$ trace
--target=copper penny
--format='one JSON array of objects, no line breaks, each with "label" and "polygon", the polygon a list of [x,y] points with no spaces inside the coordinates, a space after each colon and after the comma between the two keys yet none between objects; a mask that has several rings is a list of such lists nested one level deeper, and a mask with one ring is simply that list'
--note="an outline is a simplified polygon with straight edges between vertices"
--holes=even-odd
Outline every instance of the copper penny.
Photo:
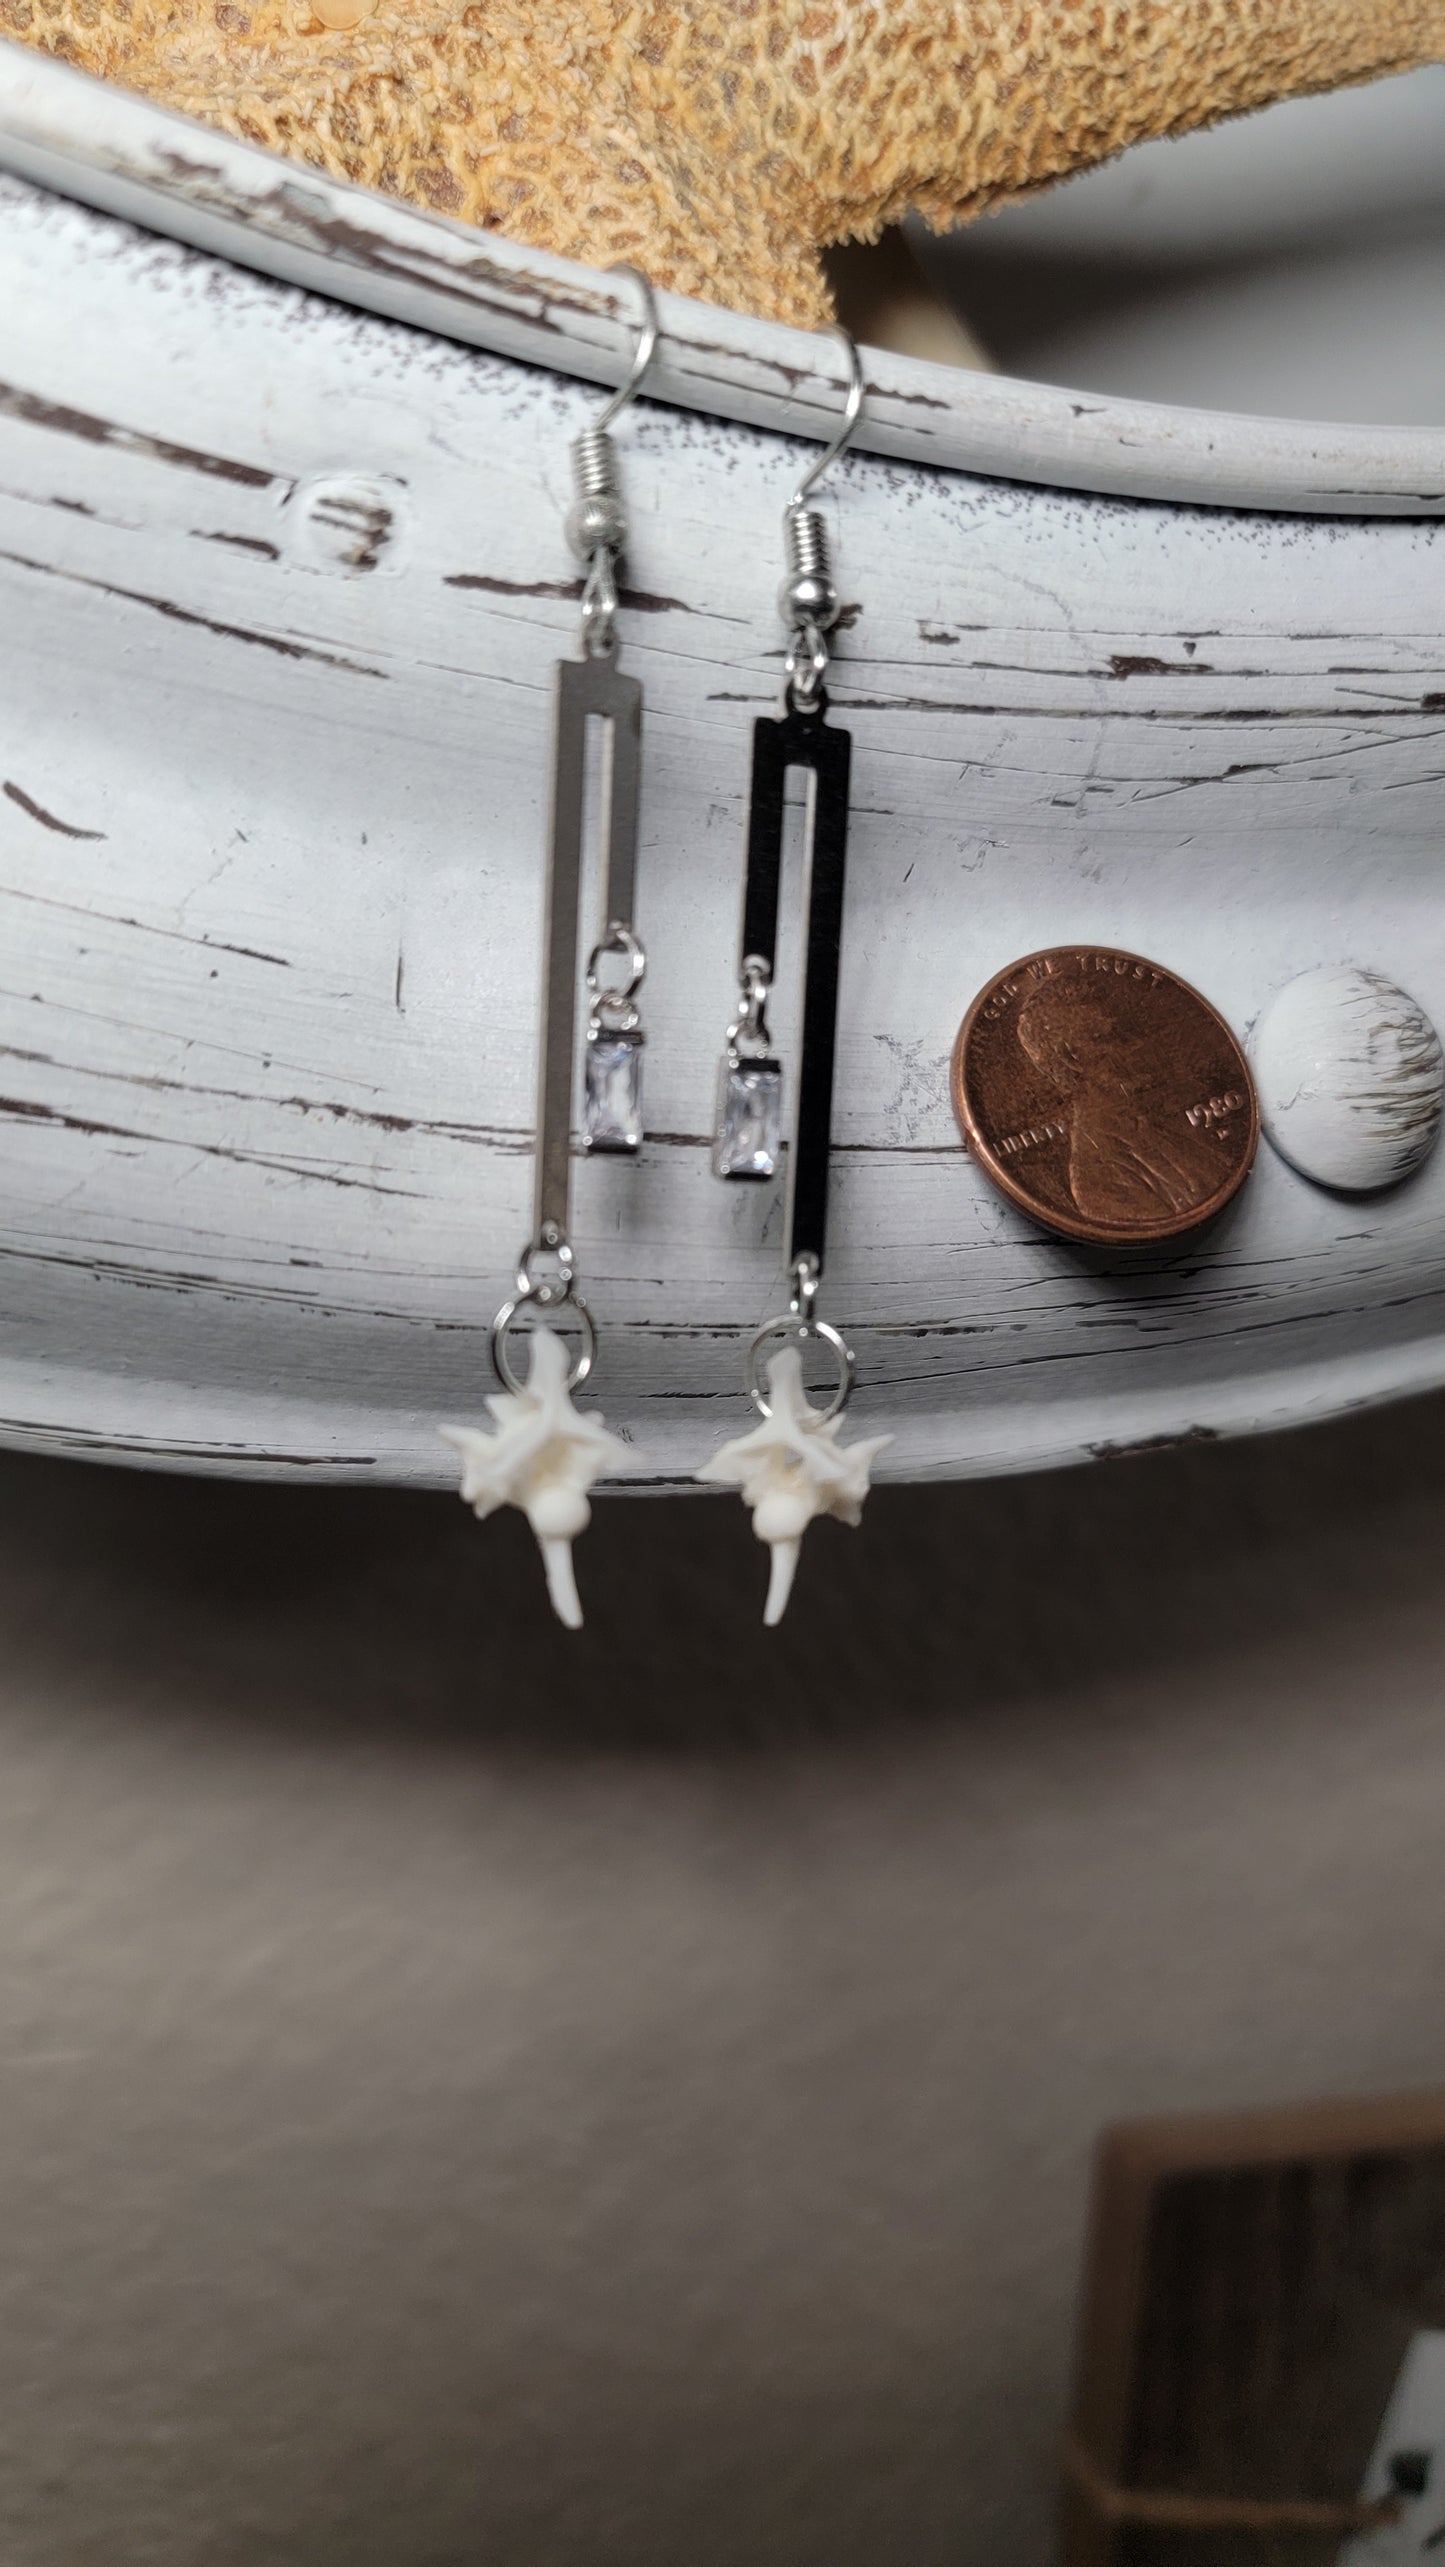
[{"label": "copper penny", "polygon": [[1254,1160],[1260,1130],[1257,1099],[1245,1055],[1224,1020],[1197,991],[1170,971],[1130,952],[1084,946],[1047,949],[1012,964],[979,992],[960,1030],[953,1057],[953,1098],[960,1126],[981,1168],[1008,1198],[1048,1227],[1072,1238],[1104,1244],[1162,1241],[1191,1230],[1217,1213],[1240,1188]]}]

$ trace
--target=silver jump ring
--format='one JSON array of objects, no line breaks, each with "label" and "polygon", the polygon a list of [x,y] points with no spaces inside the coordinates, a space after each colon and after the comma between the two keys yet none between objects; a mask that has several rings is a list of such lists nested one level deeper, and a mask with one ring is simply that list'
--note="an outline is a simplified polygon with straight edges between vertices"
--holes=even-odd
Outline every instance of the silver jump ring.
[{"label": "silver jump ring", "polygon": [[[490,1353],[495,1373],[505,1389],[515,1395],[523,1395],[527,1387],[512,1369],[508,1347],[509,1336],[522,1311],[529,1306],[544,1308],[557,1306],[544,1300],[540,1291],[519,1291],[516,1298],[507,1300],[497,1312],[490,1333]],[[586,1301],[569,1286],[565,1294],[558,1296],[577,1321],[582,1341],[580,1352],[573,1361],[568,1376],[568,1392],[577,1390],[588,1378],[594,1367],[597,1350],[596,1327]]]},{"label": "silver jump ring", "polygon": [[774,1413],[760,1377],[759,1357],[761,1348],[774,1335],[796,1340],[800,1345],[814,1338],[828,1345],[837,1361],[839,1377],[832,1399],[825,1408],[810,1410],[818,1425],[825,1425],[841,1414],[851,1393],[856,1369],[853,1351],[840,1331],[829,1322],[790,1312],[764,1321],[754,1333],[745,1358],[745,1382],[750,1397],[764,1420]]},{"label": "silver jump ring", "polygon": [[830,665],[830,656],[825,638],[817,626],[810,626],[789,646],[784,664],[787,697],[794,710],[809,712],[819,708],[821,690]]},{"label": "silver jump ring", "polygon": [[[573,1298],[575,1282],[575,1253],[569,1241],[558,1232],[554,1237],[545,1230],[525,1248],[516,1273],[516,1298],[519,1303],[534,1303],[542,1309],[554,1308]],[[554,1257],[559,1271],[556,1275],[539,1278],[533,1272],[534,1261],[544,1257]]]},{"label": "silver jump ring", "polygon": [[752,1057],[764,1056],[770,1051],[772,1037],[768,1021],[767,1006],[771,991],[771,978],[763,957],[750,954],[743,961],[740,977],[739,1013],[727,1028],[726,1042],[730,1051],[736,1049]]},{"label": "silver jump ring", "polygon": [[804,1252],[798,1256],[790,1270],[791,1286],[789,1301],[789,1312],[792,1317],[811,1323],[818,1293],[820,1277],[817,1256],[811,1252]]},{"label": "silver jump ring", "polygon": [[[646,970],[646,954],[641,942],[628,924],[615,920],[609,921],[604,935],[590,953],[584,985],[592,997],[607,1008],[624,1007],[642,986]],[[619,988],[603,988],[599,978],[599,965],[607,956],[622,955],[628,963],[628,978]]]},{"label": "silver jump ring", "polygon": [[584,648],[588,658],[609,657],[615,645],[614,627],[619,601],[612,554],[600,548],[592,557],[584,583],[581,601],[581,620]]}]

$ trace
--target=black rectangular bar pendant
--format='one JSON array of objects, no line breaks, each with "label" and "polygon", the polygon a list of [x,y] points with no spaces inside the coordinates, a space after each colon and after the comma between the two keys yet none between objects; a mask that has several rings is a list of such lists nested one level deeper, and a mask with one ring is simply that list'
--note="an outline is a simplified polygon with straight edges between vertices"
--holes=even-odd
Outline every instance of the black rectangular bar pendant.
[{"label": "black rectangular bar pendant", "polygon": [[800,1053],[786,1205],[786,1264],[810,1255],[821,1273],[825,1254],[837,1015],[846,861],[852,735],[826,721],[822,708],[755,721],[742,940],[743,957],[758,956],[772,980],[776,954],[787,775],[795,769],[810,775],[804,854],[804,963]]},{"label": "black rectangular bar pendant", "polygon": [[636,859],[642,689],[639,680],[620,673],[609,658],[560,661],[556,669],[549,857],[544,929],[533,1235],[540,1239],[550,1226],[565,1236],[569,1230],[571,1134],[575,1086],[581,895],[588,717],[597,715],[606,725],[600,784],[599,811],[605,918],[631,919]]}]

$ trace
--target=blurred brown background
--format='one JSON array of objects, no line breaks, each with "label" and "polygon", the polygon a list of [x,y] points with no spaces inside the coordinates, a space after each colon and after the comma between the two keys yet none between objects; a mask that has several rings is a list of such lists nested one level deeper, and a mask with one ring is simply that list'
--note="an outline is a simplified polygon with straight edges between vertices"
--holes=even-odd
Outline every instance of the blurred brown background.
[{"label": "blurred brown background", "polygon": [[1,1465],[0,1875],[3,2029],[0,2551],[9,2567],[676,2567],[950,2567],[1045,2560],[1091,2139],[1109,2116],[1445,2079],[1445,1399],[1250,1446],[1204,1446],[1041,1480],[876,1495],[862,1531],[820,1527],[783,1631],[757,1628],[765,1560],[732,1501],[603,1503],[582,1555],[590,1628],[575,1640],[542,1619],[539,1572],[520,1518],[478,1527],[448,1498],[190,1483],[12,1458]]}]

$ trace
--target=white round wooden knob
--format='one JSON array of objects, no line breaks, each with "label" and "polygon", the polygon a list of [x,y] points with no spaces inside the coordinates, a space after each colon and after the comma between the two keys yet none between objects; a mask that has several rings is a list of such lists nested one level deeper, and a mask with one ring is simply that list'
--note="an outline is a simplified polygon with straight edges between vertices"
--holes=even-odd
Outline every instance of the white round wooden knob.
[{"label": "white round wooden knob", "polygon": [[1420,1004],[1380,972],[1343,963],[1318,967],[1289,982],[1264,1009],[1254,1036],[1253,1060],[1264,1127],[1276,1150],[1302,1174],[1319,1185],[1352,1193],[1373,1191],[1397,1183],[1420,1166],[1435,1144],[1445,1103],[1445,1058],[1438,1033]]}]

